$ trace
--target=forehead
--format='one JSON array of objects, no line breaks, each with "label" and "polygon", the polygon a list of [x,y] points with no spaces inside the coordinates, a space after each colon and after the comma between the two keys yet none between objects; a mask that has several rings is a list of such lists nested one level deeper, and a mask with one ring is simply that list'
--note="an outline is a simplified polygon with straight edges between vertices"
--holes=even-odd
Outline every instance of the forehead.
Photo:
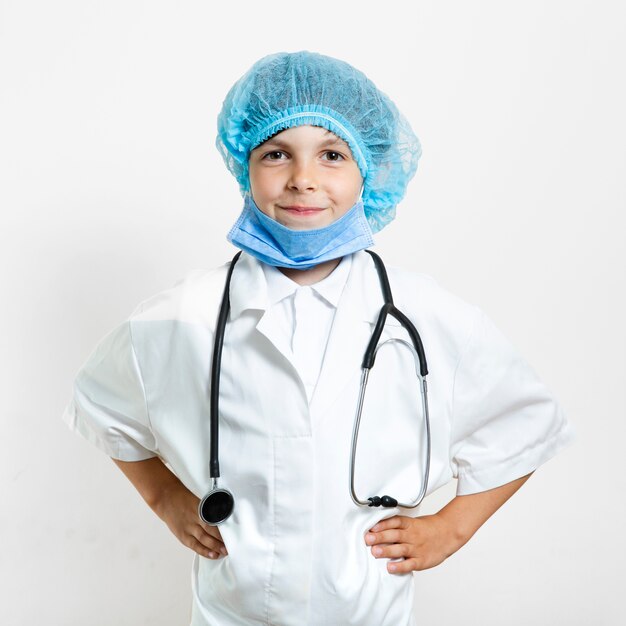
[{"label": "forehead", "polygon": [[313,144],[319,147],[334,146],[342,146],[349,149],[348,144],[342,139],[330,131],[322,127],[307,125],[300,126],[282,130],[266,140],[254,149],[255,150],[262,146],[265,147],[269,145],[286,148],[295,143],[302,143]]}]

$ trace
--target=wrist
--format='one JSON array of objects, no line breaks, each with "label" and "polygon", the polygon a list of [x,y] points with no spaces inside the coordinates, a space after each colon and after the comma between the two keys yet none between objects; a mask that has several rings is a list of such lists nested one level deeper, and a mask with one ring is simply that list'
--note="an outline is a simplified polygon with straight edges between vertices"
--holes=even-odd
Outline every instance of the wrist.
[{"label": "wrist", "polygon": [[148,506],[162,519],[164,507],[180,487],[186,489],[177,477],[164,463],[159,457],[153,457],[142,461],[127,462],[116,459],[113,460],[133,484]]},{"label": "wrist", "polygon": [[176,489],[182,484],[174,473],[170,471],[163,461],[159,457],[151,460],[152,462],[144,478],[143,487],[141,494],[145,501],[155,514],[162,519],[163,515],[163,507],[171,498]]},{"label": "wrist", "polygon": [[460,543],[459,547],[468,541],[489,517],[509,498],[518,490],[531,474],[525,476],[500,486],[481,492],[465,495],[458,495],[438,512],[437,516],[448,524],[456,541]]},{"label": "wrist", "polygon": [[163,519],[165,506],[170,503],[174,495],[183,484],[172,474],[171,477],[167,476],[166,480],[157,484],[153,490],[147,495],[149,496],[145,498],[148,505],[159,518]]},{"label": "wrist", "polygon": [[478,511],[476,507],[476,503],[472,497],[460,496],[456,496],[435,514],[444,523],[446,527],[451,540],[454,544],[455,550],[457,550],[468,542],[481,525],[484,520],[483,514],[477,515]]},{"label": "wrist", "polygon": [[445,534],[448,539],[448,551],[450,555],[458,550],[467,543],[474,533],[470,527],[464,523],[462,516],[457,515],[452,511],[445,507],[435,514],[435,516],[444,529]]}]

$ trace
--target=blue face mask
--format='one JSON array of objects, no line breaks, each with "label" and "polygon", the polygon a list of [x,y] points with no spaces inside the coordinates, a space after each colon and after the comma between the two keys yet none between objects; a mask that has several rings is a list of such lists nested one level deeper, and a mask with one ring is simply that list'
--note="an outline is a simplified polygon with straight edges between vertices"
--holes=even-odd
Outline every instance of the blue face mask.
[{"label": "blue face mask", "polygon": [[373,235],[364,212],[363,202],[360,198],[347,213],[327,226],[309,230],[296,230],[288,228],[268,216],[258,208],[250,193],[246,193],[243,211],[227,236],[229,242],[269,265],[306,270],[323,262],[341,257],[368,247],[374,243]]}]

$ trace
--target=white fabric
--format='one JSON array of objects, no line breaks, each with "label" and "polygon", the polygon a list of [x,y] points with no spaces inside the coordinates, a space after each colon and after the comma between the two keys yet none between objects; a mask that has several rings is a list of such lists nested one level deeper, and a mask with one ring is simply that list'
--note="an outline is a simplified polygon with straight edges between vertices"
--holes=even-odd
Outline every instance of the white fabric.
[{"label": "white fabric", "polygon": [[[350,271],[338,302],[316,389],[309,402],[290,348],[279,309],[271,304],[263,264],[243,252],[232,274],[230,315],[224,345],[220,394],[220,484],[234,492],[235,512],[219,527],[229,555],[215,561],[194,555],[192,571],[193,604],[192,626],[270,624],[285,626],[412,626],[413,576],[387,573],[387,559],[376,559],[364,542],[364,534],[377,521],[397,514],[417,516],[416,510],[357,507],[349,496],[350,443],[361,374],[361,360],[383,300],[373,261],[364,250],[352,254]],[[481,310],[448,292],[429,276],[387,266],[394,301],[420,331],[428,362],[428,382],[433,451],[428,494],[458,476],[459,495],[491,489],[531,472],[565,446],[573,437],[560,405],[533,370]],[[129,462],[159,455],[199,499],[209,490],[209,402],[210,360],[218,308],[229,263],[213,270],[199,270],[139,305],[129,318],[105,336],[77,374],[73,397],[62,416],[68,424],[109,455]],[[402,502],[416,497],[421,480],[422,414],[412,352],[396,341],[380,348],[366,394],[357,458],[356,490],[361,498],[388,493]],[[409,337],[394,318],[389,319],[381,339]]]},{"label": "white fabric", "polygon": [[341,260],[336,268],[324,279],[308,286],[301,286],[281,272],[278,268],[262,263],[268,287],[269,300],[283,323],[281,326],[285,334],[285,340],[289,346],[294,364],[305,387],[308,401],[310,402],[320,373],[324,354],[336,308],[349,273],[351,262],[351,255],[347,255]]}]

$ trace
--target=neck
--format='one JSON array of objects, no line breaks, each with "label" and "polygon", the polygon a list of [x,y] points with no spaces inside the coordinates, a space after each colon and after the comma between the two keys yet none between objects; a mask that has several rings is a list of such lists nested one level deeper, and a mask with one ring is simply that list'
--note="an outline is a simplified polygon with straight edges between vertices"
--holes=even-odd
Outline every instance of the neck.
[{"label": "neck", "polygon": [[278,269],[289,278],[300,285],[310,285],[319,282],[328,276],[339,264],[341,260],[341,256],[340,258],[327,261],[305,270],[290,268],[279,267]]}]

